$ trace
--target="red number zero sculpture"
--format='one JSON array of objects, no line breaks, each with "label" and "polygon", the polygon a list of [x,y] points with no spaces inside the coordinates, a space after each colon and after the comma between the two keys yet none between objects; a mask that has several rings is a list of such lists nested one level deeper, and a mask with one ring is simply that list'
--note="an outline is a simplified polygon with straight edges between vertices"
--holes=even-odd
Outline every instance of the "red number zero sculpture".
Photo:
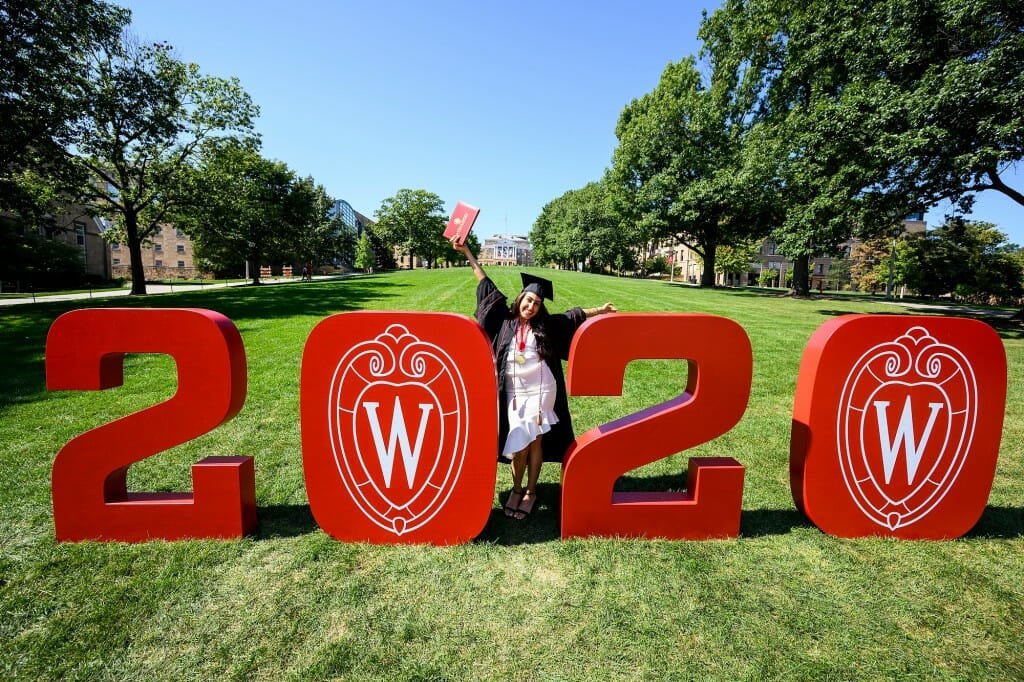
[{"label": "red number zero sculpture", "polygon": [[454,313],[352,312],[330,316],[312,330],[303,353],[300,395],[303,463],[308,498],[316,522],[335,539],[383,544],[428,543],[443,545],[468,542],[482,531],[491,511],[496,470],[497,384],[491,350],[485,334],[472,319]]},{"label": "red number zero sculpture", "polygon": [[790,459],[791,488],[795,503],[821,531],[841,537],[886,536],[908,539],[947,539],[963,535],[977,522],[986,505],[994,476],[1001,435],[1007,384],[1005,350],[997,333],[978,320],[913,316],[852,315],[830,321],[814,332],[803,354],[796,388]]}]

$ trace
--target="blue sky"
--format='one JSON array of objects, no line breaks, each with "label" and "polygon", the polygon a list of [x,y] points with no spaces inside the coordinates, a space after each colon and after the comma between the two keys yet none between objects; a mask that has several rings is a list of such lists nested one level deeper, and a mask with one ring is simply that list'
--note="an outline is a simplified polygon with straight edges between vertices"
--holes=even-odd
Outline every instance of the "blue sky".
[{"label": "blue sky", "polygon": [[[482,237],[503,233],[527,234],[546,202],[601,178],[616,145],[614,129],[620,112],[630,101],[654,89],[665,66],[700,50],[697,34],[702,8],[712,11],[719,3],[652,0],[618,3],[522,0],[518,2],[361,0],[269,2],[262,0],[111,0],[133,11],[132,31],[143,40],[170,42],[180,59],[197,62],[205,74],[237,78],[262,110],[256,126],[262,135],[264,157],[281,160],[301,176],[311,175],[334,197],[347,200],[357,211],[372,217],[383,200],[403,188],[424,189],[440,196],[449,212],[460,199],[482,209],[475,230]],[[979,196],[972,218],[996,223],[1014,242],[1024,245],[1024,208],[990,191]],[[930,226],[940,222],[948,207],[938,207],[926,216]],[[1014,187],[1024,186],[1024,170],[1003,177]]]}]

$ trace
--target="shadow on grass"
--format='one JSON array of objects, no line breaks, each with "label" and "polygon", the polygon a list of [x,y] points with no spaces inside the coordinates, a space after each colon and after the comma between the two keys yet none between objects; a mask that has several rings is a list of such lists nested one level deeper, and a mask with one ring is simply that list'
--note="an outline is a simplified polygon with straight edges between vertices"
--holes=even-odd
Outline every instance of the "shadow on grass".
[{"label": "shadow on grass", "polygon": [[[538,498],[531,513],[524,519],[518,520],[504,516],[504,508],[492,509],[485,527],[474,541],[509,546],[550,542],[560,538],[560,506],[561,486],[556,483],[539,483],[537,487]],[[511,484],[501,476],[503,472],[499,471],[499,479],[504,482],[499,484],[499,503],[503,506],[511,489]]]},{"label": "shadow on grass", "polygon": [[[982,311],[978,312],[938,309],[919,308],[911,310],[899,310],[870,313],[874,315],[912,315],[926,317],[955,317],[975,319],[986,323],[994,329],[1002,339],[1019,339],[1024,338],[1024,328],[1019,320],[1003,316],[987,315]],[[824,316],[836,317],[851,314],[850,311],[821,309],[816,312]]]},{"label": "shadow on grass", "polygon": [[[538,484],[539,501],[531,515],[522,521],[506,518],[502,509],[492,509],[484,529],[473,541],[509,546],[551,542],[560,539],[560,485],[552,483]],[[253,537],[259,540],[302,536],[317,531],[318,527],[308,505],[273,505],[258,507],[258,527]],[[741,511],[740,536],[749,539],[789,534],[794,528],[810,528],[813,524],[797,509],[759,509]],[[976,526],[963,537],[966,539],[1016,539],[1024,536],[1024,508],[988,506]],[[499,501],[504,505],[507,495],[507,489],[499,493]]]},{"label": "shadow on grass", "polygon": [[243,286],[134,297],[124,296],[111,298],[58,301],[0,308],[0,355],[4,360],[4,370],[0,374],[0,413],[6,405],[43,400],[45,393],[44,353],[47,332],[55,319],[68,311],[85,308],[201,308],[213,310],[227,316],[243,331],[245,320],[307,316],[324,318],[336,313],[355,310],[381,308],[378,302],[402,295],[401,290],[409,285],[374,276],[354,276],[336,280],[256,286]]},{"label": "shadow on grass", "polygon": [[1024,508],[1016,507],[997,507],[989,505],[985,509],[977,524],[963,537],[968,538],[1013,539],[1024,537]]},{"label": "shadow on grass", "polygon": [[319,528],[314,519],[309,504],[301,505],[281,505],[261,506],[257,508],[258,525],[254,537],[258,539],[265,539],[291,537],[305,535],[315,531]]}]

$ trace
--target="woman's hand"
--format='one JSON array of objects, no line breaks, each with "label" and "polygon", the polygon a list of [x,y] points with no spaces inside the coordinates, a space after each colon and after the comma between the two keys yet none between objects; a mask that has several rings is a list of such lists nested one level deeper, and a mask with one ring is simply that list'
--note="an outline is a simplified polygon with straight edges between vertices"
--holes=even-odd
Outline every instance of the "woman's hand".
[{"label": "woman's hand", "polygon": [[584,309],[585,316],[590,317],[601,314],[618,312],[617,310],[611,302],[609,302],[600,307],[589,309]]},{"label": "woman's hand", "polygon": [[449,239],[453,249],[460,252],[466,257],[467,261],[472,267],[474,273],[478,281],[485,279],[485,274],[474,256],[466,244],[458,244],[455,236]]}]

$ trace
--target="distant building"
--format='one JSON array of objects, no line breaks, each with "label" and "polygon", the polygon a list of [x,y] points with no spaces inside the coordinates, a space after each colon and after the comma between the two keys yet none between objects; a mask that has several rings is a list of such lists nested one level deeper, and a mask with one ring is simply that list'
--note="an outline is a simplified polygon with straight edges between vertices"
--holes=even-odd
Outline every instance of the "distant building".
[{"label": "distant building", "polygon": [[[336,200],[331,210],[331,218],[339,217],[342,224],[341,229],[346,230],[353,238],[353,242],[361,237],[368,226],[374,224],[372,220],[357,211],[345,200]],[[353,250],[346,253],[338,253],[330,263],[336,267],[341,267],[350,269],[354,267],[355,254]]]},{"label": "distant building", "polygon": [[111,264],[103,234],[109,224],[104,219],[88,215],[82,207],[71,204],[60,206],[56,209],[63,212],[51,215],[52,225],[33,227],[18,227],[19,223],[11,214],[0,214],[0,220],[8,221],[15,224],[15,229],[33,231],[54,241],[59,241],[78,247],[81,254],[84,274],[92,279],[107,280],[113,278]]},{"label": "distant building", "polygon": [[[776,274],[771,286],[785,286],[786,273],[793,269],[793,263],[780,253],[776,244],[769,238],[762,242],[756,261],[751,261],[748,272],[739,274],[716,272],[716,284],[726,286],[757,286],[761,276],[766,270]],[[683,244],[654,244],[650,252],[651,256],[661,255],[669,259],[673,269],[673,276],[682,281],[694,284],[699,284],[704,263],[697,254]],[[827,289],[833,261],[832,257],[823,256],[810,259],[810,289]],[[927,229],[922,213],[914,213],[902,221],[904,234],[923,232]],[[860,240],[850,239],[840,247],[844,258],[848,258],[853,250],[860,244]]]},{"label": "distant building", "polygon": [[[146,280],[185,279],[212,277],[213,275],[197,272],[194,261],[192,240],[185,233],[171,225],[166,224],[161,226],[151,238],[151,245],[141,248],[141,257]],[[110,245],[110,251],[113,273],[115,277],[131,278],[131,259],[127,245],[116,243]]]},{"label": "distant building", "polygon": [[484,240],[478,261],[483,265],[518,266],[533,266],[533,252],[532,247],[527,237],[515,235],[495,235]]}]

